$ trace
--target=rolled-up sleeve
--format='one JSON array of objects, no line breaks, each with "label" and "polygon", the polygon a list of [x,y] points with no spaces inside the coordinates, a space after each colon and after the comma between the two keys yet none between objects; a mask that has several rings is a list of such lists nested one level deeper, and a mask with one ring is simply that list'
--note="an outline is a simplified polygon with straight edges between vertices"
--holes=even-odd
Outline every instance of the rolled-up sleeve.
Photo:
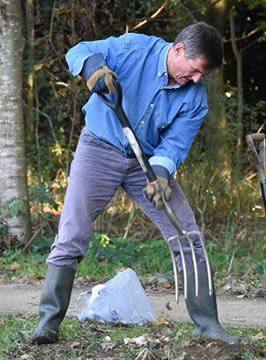
[{"label": "rolled-up sleeve", "polygon": [[173,176],[176,170],[178,170],[182,163],[184,162],[188,155],[192,145],[199,130],[208,111],[207,99],[204,94],[203,100],[204,98],[203,104],[198,102],[198,106],[193,108],[189,111],[185,111],[178,114],[174,121],[160,134],[160,141],[154,152],[154,156],[149,160],[152,165],[157,165],[165,166],[172,176]]}]

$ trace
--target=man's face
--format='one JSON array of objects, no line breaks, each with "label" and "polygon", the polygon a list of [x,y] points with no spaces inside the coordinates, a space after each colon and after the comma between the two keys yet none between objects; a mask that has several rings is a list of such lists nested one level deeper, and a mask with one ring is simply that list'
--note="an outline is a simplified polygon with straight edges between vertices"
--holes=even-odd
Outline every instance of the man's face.
[{"label": "man's face", "polygon": [[168,85],[174,85],[175,82],[181,85],[184,85],[191,81],[198,83],[203,75],[207,74],[209,72],[204,66],[206,62],[204,57],[202,56],[195,59],[185,59],[185,51],[183,43],[179,43],[170,48],[167,58],[167,67],[169,79]]}]

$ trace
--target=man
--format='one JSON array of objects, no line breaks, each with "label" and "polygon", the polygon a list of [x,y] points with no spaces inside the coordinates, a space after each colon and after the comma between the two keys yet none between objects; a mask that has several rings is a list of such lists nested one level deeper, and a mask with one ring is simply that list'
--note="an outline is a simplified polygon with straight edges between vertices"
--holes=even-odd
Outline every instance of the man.
[{"label": "man", "polygon": [[[129,34],[91,42],[82,42],[68,51],[66,58],[71,72],[74,76],[81,75],[87,82],[88,87],[93,94],[83,108],[86,124],[82,131],[71,168],[68,188],[59,226],[59,230],[47,260],[48,269],[40,303],[40,324],[30,340],[39,343],[50,343],[58,340],[59,326],[64,317],[69,304],[77,264],[82,260],[88,248],[94,221],[104,210],[120,185],[126,191],[161,231],[166,240],[175,235],[176,231],[162,210],[162,190],[186,232],[198,229],[193,213],[184,195],[173,177],[176,171],[186,158],[196,135],[208,110],[206,91],[201,80],[202,76],[222,65],[223,47],[221,38],[214,28],[202,22],[185,28],[180,32],[173,44],[156,37],[137,34]],[[196,300],[194,289],[194,275],[191,254],[188,244],[183,244],[188,270],[188,291],[187,308],[191,318],[197,325],[195,335],[207,336],[228,341],[238,341],[223,330],[218,321],[215,294],[209,296],[205,261],[199,239],[194,238],[193,242],[198,262],[200,294]],[[158,178],[160,185],[147,184],[144,174],[114,113],[99,98],[97,93],[105,92],[113,99],[115,91],[113,81],[117,75],[123,90],[123,107],[140,142]],[[174,249],[180,272],[182,268],[178,246],[175,245]]]}]

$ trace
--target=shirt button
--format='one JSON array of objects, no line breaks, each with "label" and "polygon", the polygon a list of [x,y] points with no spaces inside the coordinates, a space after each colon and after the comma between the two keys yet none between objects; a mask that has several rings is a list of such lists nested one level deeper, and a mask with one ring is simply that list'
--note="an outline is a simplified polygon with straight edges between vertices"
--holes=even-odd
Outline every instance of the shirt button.
[{"label": "shirt button", "polygon": [[154,104],[150,104],[150,107],[154,107]]},{"label": "shirt button", "polygon": [[142,119],[141,124],[144,124],[144,121]]}]

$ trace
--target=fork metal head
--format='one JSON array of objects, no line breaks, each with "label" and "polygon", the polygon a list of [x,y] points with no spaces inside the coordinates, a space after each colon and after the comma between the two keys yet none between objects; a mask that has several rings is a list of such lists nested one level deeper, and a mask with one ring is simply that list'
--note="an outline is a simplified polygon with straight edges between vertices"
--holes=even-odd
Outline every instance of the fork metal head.
[{"label": "fork metal head", "polygon": [[208,279],[209,295],[211,296],[213,293],[212,277],[210,263],[208,257],[207,251],[204,242],[203,235],[198,231],[193,231],[187,232],[183,231],[182,235],[178,234],[168,239],[168,244],[173,265],[175,284],[176,302],[179,302],[178,276],[178,272],[176,258],[172,246],[175,241],[178,245],[183,271],[183,283],[184,299],[187,300],[188,288],[188,283],[187,266],[182,241],[187,240],[191,251],[193,265],[195,278],[195,296],[198,297],[200,291],[199,287],[198,270],[197,258],[192,239],[195,236],[199,238],[202,247],[205,260],[207,268]]}]

